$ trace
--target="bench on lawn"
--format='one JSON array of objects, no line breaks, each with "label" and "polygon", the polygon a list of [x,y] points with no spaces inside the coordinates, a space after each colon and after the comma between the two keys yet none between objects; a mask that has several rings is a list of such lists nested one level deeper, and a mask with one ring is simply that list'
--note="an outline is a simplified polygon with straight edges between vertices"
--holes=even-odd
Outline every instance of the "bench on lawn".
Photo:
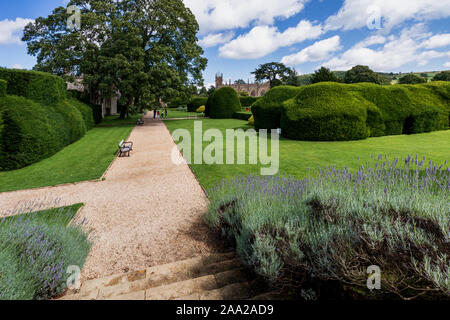
[{"label": "bench on lawn", "polygon": [[123,140],[119,143],[118,148],[119,146],[119,157],[126,155],[129,157],[130,157],[130,153],[133,149],[133,142],[126,142]]}]

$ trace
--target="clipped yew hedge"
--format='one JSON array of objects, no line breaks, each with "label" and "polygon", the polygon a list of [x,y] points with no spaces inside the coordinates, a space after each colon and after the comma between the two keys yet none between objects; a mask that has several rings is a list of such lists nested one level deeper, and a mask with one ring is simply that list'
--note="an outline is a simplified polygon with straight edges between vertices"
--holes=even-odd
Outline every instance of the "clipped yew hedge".
[{"label": "clipped yew hedge", "polygon": [[365,100],[373,104],[380,110],[385,128],[382,135],[388,135],[409,134],[434,131],[447,129],[449,124],[448,116],[450,108],[449,109],[448,99],[436,93],[431,84],[383,86],[367,83],[349,85],[348,90],[353,90]]},{"label": "clipped yew hedge", "polygon": [[[326,141],[353,140],[389,135],[411,134],[449,129],[449,112],[450,108],[449,99],[450,84],[441,83],[431,84],[383,86],[369,83],[354,84],[324,83],[319,83],[305,87],[294,97],[284,102],[280,122],[283,134],[289,138],[299,140]],[[253,110],[256,125],[258,113]],[[266,117],[270,114],[277,118],[270,111],[265,113]]]},{"label": "clipped yew hedge", "polygon": [[205,106],[208,100],[208,98],[206,97],[200,97],[196,96],[191,98],[187,105],[188,112],[196,112],[197,109],[202,106]]},{"label": "clipped yew hedge", "polygon": [[13,96],[7,96],[0,99],[0,117],[3,125],[0,128],[0,171],[4,171],[18,169],[29,165],[51,156],[71,142],[70,137],[70,132],[62,115],[57,112],[53,107],[47,107],[23,97]]},{"label": "clipped yew hedge", "polygon": [[259,100],[262,97],[260,97],[242,96],[240,97],[239,98],[240,102],[243,108],[244,107],[248,107],[252,106],[255,102]]},{"label": "clipped yew hedge", "polygon": [[289,138],[299,140],[316,140],[320,141],[351,140],[366,139],[369,135],[369,131],[366,124],[367,116],[366,108],[362,104],[360,98],[348,91],[344,85],[336,85],[329,83],[321,83],[318,85],[312,85],[307,87],[292,99],[285,102],[281,118],[281,126],[283,135]]},{"label": "clipped yew hedge", "polygon": [[274,129],[280,128],[281,111],[283,107],[283,102],[296,96],[304,87],[284,86],[279,86],[270,90],[261,98],[256,101],[252,107],[252,112],[254,117],[256,130],[265,129],[269,130]]},{"label": "clipped yew hedge", "polygon": [[45,73],[21,70],[13,70],[0,68],[0,81],[6,89],[6,95],[0,97],[0,171],[19,169],[46,158],[54,154],[66,146],[80,139],[94,124],[93,112],[91,108],[69,95],[66,89],[66,83],[61,78]]},{"label": "clipped yew hedge", "polygon": [[236,112],[233,114],[233,118],[241,120],[247,121],[252,117],[252,113],[251,112],[247,112],[241,111],[243,112]]},{"label": "clipped yew hedge", "polygon": [[32,71],[0,68],[0,79],[6,80],[8,84],[7,87],[7,94],[25,97],[31,100],[44,104],[44,105],[57,103],[66,99],[67,95],[66,84],[61,78],[47,73]]},{"label": "clipped yew hedge", "polygon": [[78,109],[78,110],[81,114],[87,130],[88,130],[92,129],[95,125],[94,116],[92,107],[89,106],[74,98],[68,98],[68,103]]},{"label": "clipped yew hedge", "polygon": [[7,82],[5,80],[1,80],[0,78],[0,97],[4,97],[6,94],[7,86]]},{"label": "clipped yew hedge", "polygon": [[206,106],[205,114],[207,117],[219,119],[224,118],[232,118],[235,112],[240,112],[242,108],[237,94],[233,88],[229,87],[224,87],[215,91],[208,99]]}]

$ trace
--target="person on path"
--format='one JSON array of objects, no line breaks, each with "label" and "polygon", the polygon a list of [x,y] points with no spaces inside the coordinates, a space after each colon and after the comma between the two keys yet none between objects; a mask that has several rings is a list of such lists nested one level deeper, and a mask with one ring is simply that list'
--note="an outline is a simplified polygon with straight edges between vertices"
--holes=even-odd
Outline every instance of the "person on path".
[{"label": "person on path", "polygon": [[168,109],[166,106],[165,111],[165,117],[167,120],[168,116]]},{"label": "person on path", "polygon": [[154,108],[153,111],[154,115],[153,113],[153,119],[156,119],[156,108]]}]

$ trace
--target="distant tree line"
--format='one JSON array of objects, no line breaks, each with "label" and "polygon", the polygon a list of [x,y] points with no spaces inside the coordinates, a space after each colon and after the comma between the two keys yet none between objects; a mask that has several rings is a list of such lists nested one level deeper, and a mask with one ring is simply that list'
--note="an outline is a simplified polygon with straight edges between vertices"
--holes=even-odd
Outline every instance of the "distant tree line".
[{"label": "distant tree line", "polygon": [[[257,81],[269,80],[272,88],[279,85],[302,86],[321,82],[356,83],[373,83],[383,85],[387,85],[391,84],[391,80],[397,80],[401,84],[416,84],[428,82],[428,74],[422,73],[420,76],[416,74],[407,74],[397,79],[393,73],[378,73],[371,70],[368,66],[358,65],[347,71],[332,71],[325,67],[321,67],[312,74],[298,75],[295,70],[287,67],[280,63],[273,62],[261,65],[253,72]],[[444,71],[435,75],[432,81],[450,81],[450,71]]]}]

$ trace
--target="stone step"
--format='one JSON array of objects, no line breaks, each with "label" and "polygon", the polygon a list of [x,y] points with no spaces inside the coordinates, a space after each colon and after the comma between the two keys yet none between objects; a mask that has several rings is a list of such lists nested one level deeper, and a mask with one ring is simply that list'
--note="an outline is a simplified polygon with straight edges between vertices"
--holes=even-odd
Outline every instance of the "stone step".
[{"label": "stone step", "polygon": [[146,290],[146,300],[173,300],[182,297],[187,297],[199,294],[206,294],[206,292],[222,288],[233,284],[247,281],[247,275],[245,271],[241,269],[237,269],[213,275],[209,275],[197,278],[187,280],[153,288]]},{"label": "stone step", "polygon": [[77,298],[84,300],[107,299],[114,296],[119,296],[135,292],[186,280],[191,279],[235,269],[241,267],[239,260],[235,258],[234,252],[225,254],[216,254],[208,256],[204,256],[149,268],[145,270],[126,273],[88,281],[83,284]]},{"label": "stone step", "polygon": [[243,282],[239,283],[234,283],[221,288],[197,293],[188,296],[184,296],[173,300],[195,301],[196,300],[210,300],[214,301],[227,300],[242,300],[250,298],[252,294],[251,286],[249,282]]},{"label": "stone step", "polygon": [[[217,254],[199,257],[164,265],[152,267],[145,270],[121,274],[85,282],[79,292],[70,292],[59,300],[236,300],[249,299],[264,291],[264,286],[260,280],[254,280],[249,283],[251,276],[232,252],[228,254]],[[253,298],[258,300],[274,298],[270,293]]]}]

